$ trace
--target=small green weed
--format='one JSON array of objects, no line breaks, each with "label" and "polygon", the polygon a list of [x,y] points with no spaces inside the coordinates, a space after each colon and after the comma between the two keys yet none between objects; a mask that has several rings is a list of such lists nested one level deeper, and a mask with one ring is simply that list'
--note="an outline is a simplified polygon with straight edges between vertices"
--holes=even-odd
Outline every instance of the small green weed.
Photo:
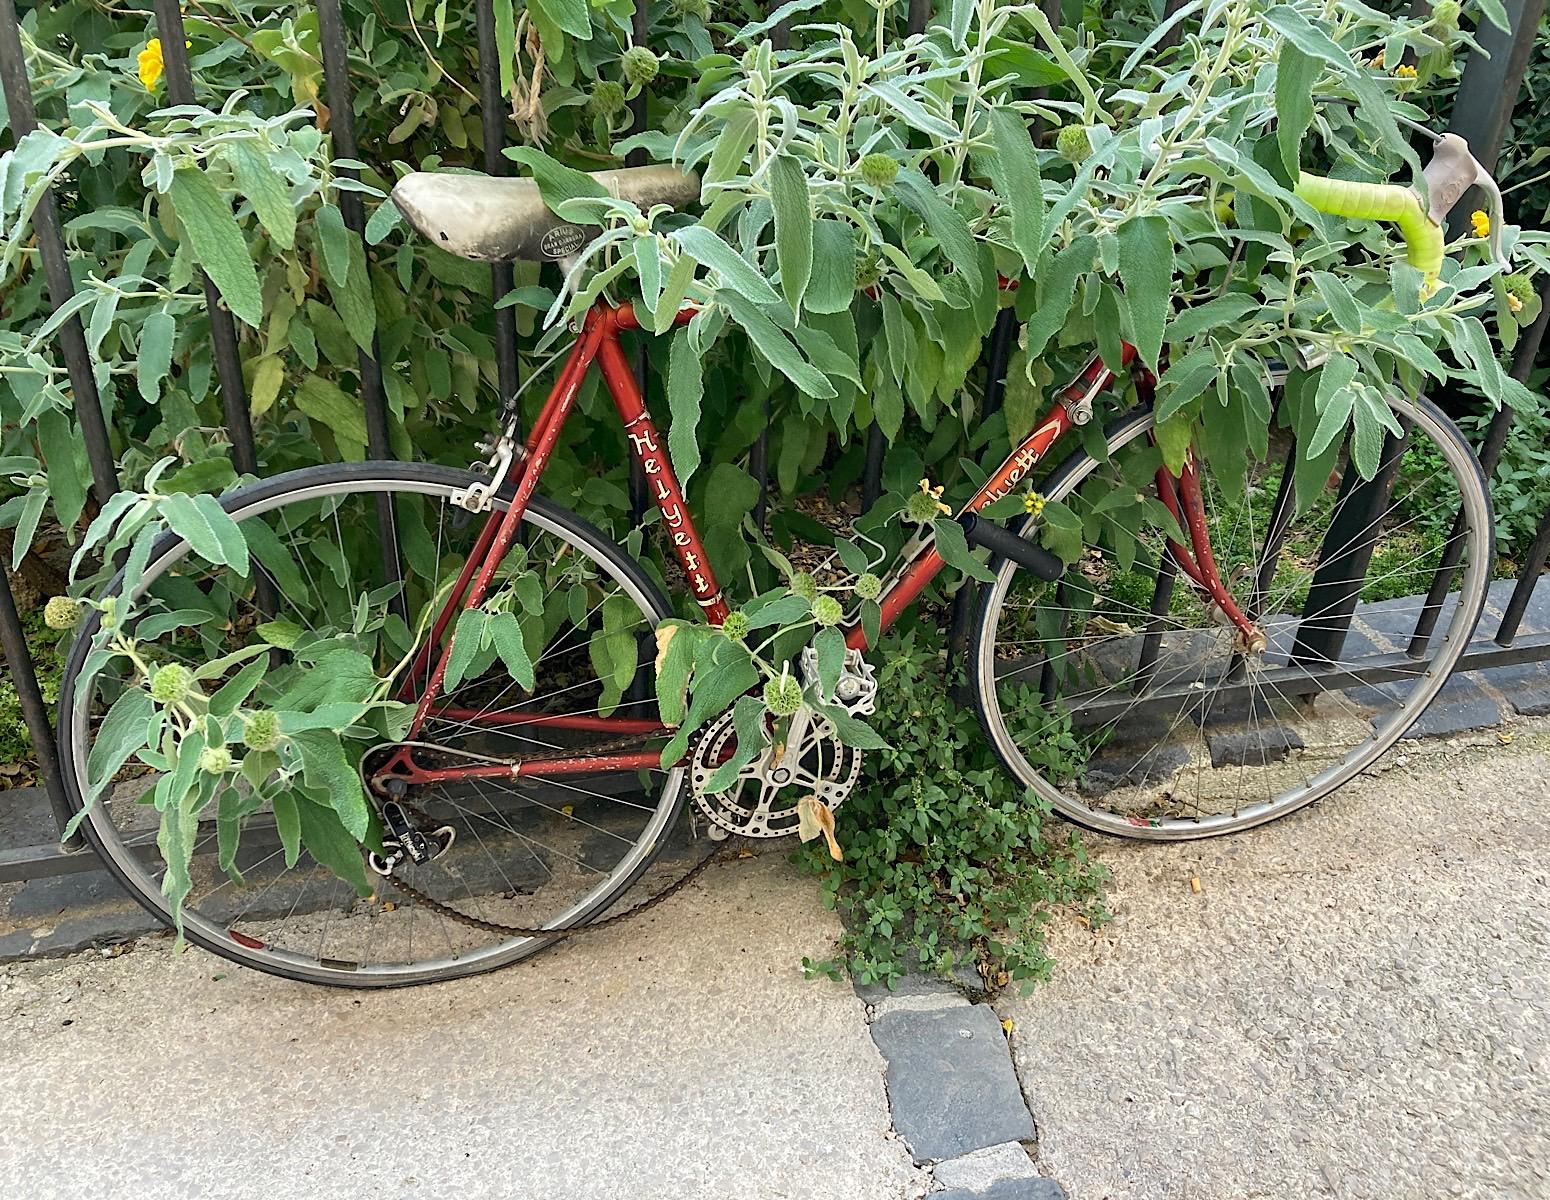
[{"label": "small green weed", "polygon": [[[868,756],[861,784],[838,816],[844,861],[833,862],[820,840],[800,849],[799,862],[821,877],[824,900],[845,916],[846,930],[836,959],[803,962],[810,972],[839,976],[846,967],[859,982],[893,981],[907,972],[944,973],[970,954],[988,984],[1031,983],[1048,978],[1052,963],[1045,951],[1045,927],[1060,912],[1073,912],[1096,924],[1107,918],[1101,895],[1107,871],[1091,861],[1071,828],[1050,821],[1048,805],[1012,780],[989,749],[972,711],[955,700],[938,631],[923,627],[884,639],[876,727],[887,731],[891,746]],[[1048,764],[1068,764],[1082,754],[1065,720],[1030,704],[1029,720],[1039,723]]]}]

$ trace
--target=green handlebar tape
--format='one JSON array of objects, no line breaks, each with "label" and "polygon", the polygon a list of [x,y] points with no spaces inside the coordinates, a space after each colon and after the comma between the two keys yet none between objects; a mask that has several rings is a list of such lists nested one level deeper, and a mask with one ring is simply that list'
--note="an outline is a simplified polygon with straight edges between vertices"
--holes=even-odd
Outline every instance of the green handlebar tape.
[{"label": "green handlebar tape", "polygon": [[1407,261],[1419,270],[1427,283],[1434,283],[1439,276],[1444,252],[1444,235],[1441,226],[1430,220],[1414,190],[1395,184],[1378,184],[1334,179],[1302,172],[1294,193],[1320,212],[1353,219],[1391,221],[1397,226],[1406,244]]}]

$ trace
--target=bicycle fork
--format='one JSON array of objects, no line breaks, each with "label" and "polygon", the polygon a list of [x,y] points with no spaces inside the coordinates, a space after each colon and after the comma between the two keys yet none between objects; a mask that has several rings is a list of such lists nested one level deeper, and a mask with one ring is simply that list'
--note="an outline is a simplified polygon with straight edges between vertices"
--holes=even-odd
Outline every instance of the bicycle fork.
[{"label": "bicycle fork", "polygon": [[1213,605],[1236,630],[1234,645],[1239,654],[1246,656],[1262,653],[1268,643],[1262,628],[1244,613],[1220,578],[1211,546],[1208,525],[1193,451],[1186,451],[1185,462],[1176,477],[1165,465],[1158,468],[1155,478],[1159,498],[1189,539],[1192,547],[1187,548],[1170,536],[1165,542],[1175,565],[1205,601]]}]

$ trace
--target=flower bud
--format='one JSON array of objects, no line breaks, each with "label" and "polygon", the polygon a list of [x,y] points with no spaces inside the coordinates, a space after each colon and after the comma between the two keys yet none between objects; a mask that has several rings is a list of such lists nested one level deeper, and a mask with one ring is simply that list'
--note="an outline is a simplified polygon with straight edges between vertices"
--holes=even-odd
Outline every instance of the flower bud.
[{"label": "flower bud", "polygon": [[153,700],[164,705],[176,704],[187,698],[191,690],[193,682],[192,673],[185,667],[179,664],[165,664],[158,669],[150,681],[150,693]]},{"label": "flower bud", "polygon": [[924,489],[908,494],[903,511],[905,519],[915,524],[928,524],[934,521],[941,511],[941,506],[936,496]]},{"label": "flower bud", "polygon": [[250,750],[257,752],[265,752],[272,751],[278,747],[281,737],[278,717],[272,710],[261,710],[251,714],[246,718],[243,739],[243,744]]},{"label": "flower bud", "polygon": [[1092,149],[1087,130],[1084,126],[1074,125],[1060,128],[1056,140],[1056,149],[1061,156],[1074,163],[1080,163],[1090,156]]},{"label": "flower bud", "polygon": [[855,582],[854,591],[857,597],[863,600],[875,600],[880,597],[882,590],[882,579],[872,572],[865,572],[858,576]]},{"label": "flower bud", "polygon": [[635,46],[625,51],[621,59],[624,75],[630,85],[637,88],[649,85],[658,76],[660,65],[658,56],[649,49],[642,46]]},{"label": "flower bud", "polygon": [[859,166],[861,176],[865,183],[875,188],[882,188],[891,185],[898,175],[900,168],[898,161],[886,154],[876,152],[865,155],[861,160]]},{"label": "flower bud", "polygon": [[593,86],[588,98],[588,107],[595,114],[607,117],[621,112],[626,104],[625,88],[619,82],[609,79],[600,79]]},{"label": "flower bud", "polygon": [[229,750],[223,746],[212,746],[205,749],[199,759],[199,769],[210,775],[222,775],[232,767],[233,758]]},{"label": "flower bud", "polygon": [[803,701],[803,690],[799,681],[793,676],[787,674],[767,682],[763,692],[763,699],[769,711],[777,716],[791,716],[800,709]]},{"label": "flower bud", "polygon": [[56,596],[49,599],[44,609],[43,619],[47,627],[57,630],[67,630],[75,627],[79,622],[83,613],[83,607],[78,601],[67,596]]},{"label": "flower bud", "polygon": [[813,616],[816,623],[822,627],[828,627],[836,625],[843,619],[844,613],[843,607],[837,599],[828,595],[820,595],[813,602]]}]

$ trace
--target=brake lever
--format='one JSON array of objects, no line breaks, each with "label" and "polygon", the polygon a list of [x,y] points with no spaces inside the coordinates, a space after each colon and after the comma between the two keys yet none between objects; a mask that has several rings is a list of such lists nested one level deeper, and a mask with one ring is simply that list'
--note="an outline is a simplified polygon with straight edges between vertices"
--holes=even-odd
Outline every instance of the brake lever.
[{"label": "brake lever", "polygon": [[1422,172],[1428,189],[1427,205],[1429,218],[1439,225],[1443,224],[1452,210],[1471,187],[1478,186],[1486,193],[1491,210],[1488,243],[1490,257],[1505,270],[1510,270],[1510,264],[1501,252],[1501,230],[1504,214],[1503,200],[1499,187],[1490,172],[1473,156],[1465,139],[1454,133],[1438,135],[1418,126],[1434,139],[1434,154]]}]

